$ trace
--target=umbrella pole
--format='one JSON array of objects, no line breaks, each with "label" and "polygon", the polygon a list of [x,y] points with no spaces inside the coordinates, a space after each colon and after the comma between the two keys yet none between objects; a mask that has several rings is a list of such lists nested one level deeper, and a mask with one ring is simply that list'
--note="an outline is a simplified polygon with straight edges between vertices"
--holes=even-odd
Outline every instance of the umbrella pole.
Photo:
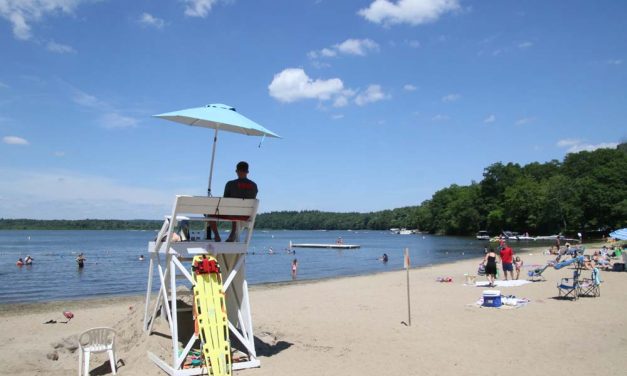
[{"label": "umbrella pole", "polygon": [[210,167],[210,171],[208,183],[208,196],[211,197],[212,195],[211,191],[212,177],[214,164],[215,152],[217,140],[218,128],[215,129],[213,144],[211,162]]},{"label": "umbrella pole", "polygon": [[[207,193],[208,197],[212,197],[211,189],[213,169],[214,165],[215,151],[216,147],[217,139],[218,128],[216,127],[214,135],[211,160],[210,166],[210,170],[208,184],[208,188]],[[206,234],[206,239],[211,239],[211,226],[210,222],[206,222],[206,226],[205,230]]]}]

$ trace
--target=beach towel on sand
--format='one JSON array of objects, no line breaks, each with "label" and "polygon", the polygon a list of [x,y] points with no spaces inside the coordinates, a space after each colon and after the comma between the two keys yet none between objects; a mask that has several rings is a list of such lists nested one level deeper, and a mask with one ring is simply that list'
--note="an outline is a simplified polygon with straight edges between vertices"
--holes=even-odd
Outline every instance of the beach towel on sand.
[{"label": "beach towel on sand", "polygon": [[[508,280],[506,281],[499,280],[495,281],[495,286],[498,287],[516,287],[531,283],[530,281],[526,280]],[[489,287],[489,282],[487,281],[477,281],[476,284],[477,287]]]}]

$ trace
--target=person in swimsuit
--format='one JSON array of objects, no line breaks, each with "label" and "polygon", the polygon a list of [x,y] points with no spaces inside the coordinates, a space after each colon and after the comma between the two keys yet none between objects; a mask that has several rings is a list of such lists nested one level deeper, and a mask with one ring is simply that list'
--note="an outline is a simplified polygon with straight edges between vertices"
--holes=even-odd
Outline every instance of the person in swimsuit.
[{"label": "person in swimsuit", "polygon": [[80,253],[76,259],[77,265],[78,263],[78,268],[83,268],[84,266],[84,262],[86,259],[83,254],[84,253]]},{"label": "person in swimsuit", "polygon": [[293,259],[292,263],[291,268],[292,279],[296,279],[296,276],[298,267],[298,263],[297,259]]},{"label": "person in swimsuit", "polygon": [[515,279],[518,280],[519,278],[520,272],[523,265],[523,261],[521,260],[519,256],[516,256],[514,260],[514,265],[516,274],[515,275]]},{"label": "person in swimsuit", "polygon": [[488,252],[485,255],[483,262],[485,266],[485,273],[489,283],[489,287],[494,287],[494,282],[496,277],[497,269],[497,259],[498,255],[495,253],[494,249],[490,248]]}]

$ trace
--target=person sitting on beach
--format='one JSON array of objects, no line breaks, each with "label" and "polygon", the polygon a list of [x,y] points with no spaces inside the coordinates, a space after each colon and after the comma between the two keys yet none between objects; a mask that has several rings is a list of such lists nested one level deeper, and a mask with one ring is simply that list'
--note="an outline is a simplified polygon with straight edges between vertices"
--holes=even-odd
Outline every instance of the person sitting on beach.
[{"label": "person sitting on beach", "polygon": [[587,254],[584,258],[584,268],[588,270],[590,270],[594,269],[595,265],[595,263],[592,258],[588,255]]},{"label": "person sitting on beach", "polygon": [[[247,178],[249,171],[249,166],[247,162],[241,161],[236,166],[236,173],[239,178],[227,182],[225,186],[223,197],[250,199],[256,198],[258,192],[258,188],[255,182]],[[216,221],[209,221],[209,227],[213,233],[215,242],[220,242],[221,238],[219,234]],[[234,242],[237,238],[237,222],[233,221],[230,234],[226,242]],[[207,235],[211,235],[209,231]]]},{"label": "person sitting on beach", "polygon": [[79,254],[76,259],[76,261],[78,265],[79,268],[83,268],[84,266],[84,262],[86,259],[83,254],[84,253],[79,253]]},{"label": "person sitting on beach", "polygon": [[607,255],[603,256],[602,254],[596,254],[592,256],[592,259],[598,267],[603,269],[608,270],[612,269],[613,266]]},{"label": "person sitting on beach", "polygon": [[24,264],[24,263],[22,258],[18,258],[18,261],[16,263],[17,266],[23,266]]},{"label": "person sitting on beach", "polygon": [[517,281],[519,278],[520,272],[523,265],[523,261],[521,260],[519,256],[516,256],[514,260],[514,265],[516,273],[515,278]]},{"label": "person sitting on beach", "polygon": [[387,254],[385,252],[380,259],[383,263],[387,263],[389,259]]},{"label": "person sitting on beach", "polygon": [[613,253],[609,256],[616,258],[618,258],[622,256],[622,248],[619,246],[615,246],[614,249]]},{"label": "person sitting on beach", "polygon": [[25,265],[32,265],[34,259],[29,255],[28,254],[24,260]]}]

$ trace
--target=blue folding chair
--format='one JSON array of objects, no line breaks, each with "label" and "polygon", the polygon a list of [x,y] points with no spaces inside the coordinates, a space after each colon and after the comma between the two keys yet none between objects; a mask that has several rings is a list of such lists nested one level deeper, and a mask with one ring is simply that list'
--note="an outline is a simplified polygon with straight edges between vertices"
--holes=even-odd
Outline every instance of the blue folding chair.
[{"label": "blue folding chair", "polygon": [[562,278],[559,284],[557,285],[558,289],[558,298],[562,298],[564,299],[569,298],[574,301],[578,299],[580,291],[580,283],[579,279],[580,275],[580,271],[579,268],[576,268],[573,274],[573,278]]}]

